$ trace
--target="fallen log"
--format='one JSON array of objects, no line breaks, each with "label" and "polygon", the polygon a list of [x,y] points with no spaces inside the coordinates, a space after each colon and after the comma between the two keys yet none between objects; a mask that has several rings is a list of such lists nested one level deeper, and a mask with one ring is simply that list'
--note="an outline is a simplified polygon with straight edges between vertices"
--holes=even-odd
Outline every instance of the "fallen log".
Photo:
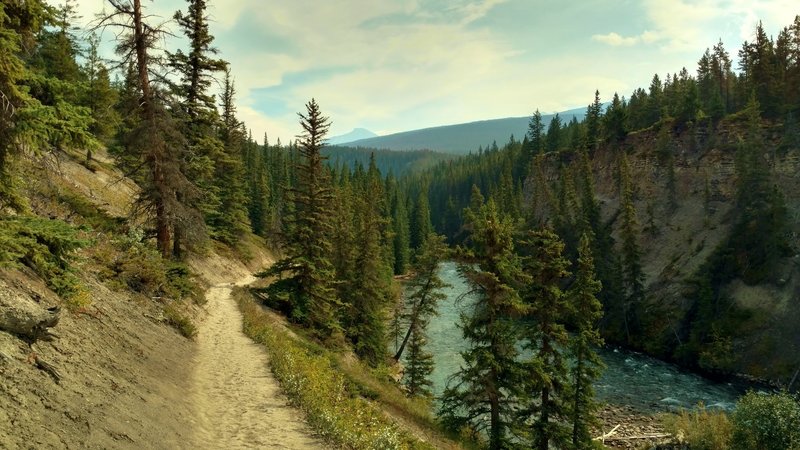
[{"label": "fallen log", "polygon": [[52,339],[49,329],[57,324],[60,318],[60,308],[56,307],[46,308],[37,303],[29,297],[10,290],[4,285],[0,285],[0,330],[16,336],[32,343],[40,339],[45,340]]},{"label": "fallen log", "polygon": [[593,438],[593,440],[599,440],[603,442],[614,434],[621,425],[622,424],[618,424],[610,431],[609,432],[597,437]]},{"label": "fallen log", "polygon": [[672,435],[665,433],[651,433],[653,434],[648,434],[629,436],[625,436],[615,437],[608,440],[615,441],[637,440],[654,439],[659,439],[668,438]]}]

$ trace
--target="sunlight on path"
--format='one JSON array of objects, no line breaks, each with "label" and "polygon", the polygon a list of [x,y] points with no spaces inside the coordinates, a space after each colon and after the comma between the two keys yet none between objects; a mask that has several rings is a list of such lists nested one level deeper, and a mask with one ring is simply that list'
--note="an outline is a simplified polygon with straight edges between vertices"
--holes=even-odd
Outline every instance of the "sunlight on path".
[{"label": "sunlight on path", "polygon": [[193,397],[197,418],[192,448],[218,448],[233,449],[256,448],[283,449],[313,449],[326,448],[323,442],[313,437],[308,426],[303,422],[299,411],[289,406],[276,381],[268,369],[266,352],[244,335],[242,331],[242,318],[231,295],[231,286],[219,285],[210,289],[207,294],[208,317],[200,328],[197,338],[198,350],[193,379]]}]

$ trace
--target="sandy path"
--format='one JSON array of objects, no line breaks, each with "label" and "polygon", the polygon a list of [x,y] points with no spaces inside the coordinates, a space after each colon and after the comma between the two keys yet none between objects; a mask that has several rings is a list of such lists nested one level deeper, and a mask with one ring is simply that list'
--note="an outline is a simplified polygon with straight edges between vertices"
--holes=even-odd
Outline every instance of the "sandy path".
[{"label": "sandy path", "polygon": [[231,295],[231,286],[218,284],[207,292],[208,316],[200,328],[197,338],[198,348],[193,379],[193,401],[197,414],[193,448],[225,449],[254,448],[285,449],[313,449],[326,448],[321,441],[313,437],[309,428],[301,419],[299,411],[287,405],[287,399],[281,392],[267,365],[266,352],[243,334],[241,315]]}]

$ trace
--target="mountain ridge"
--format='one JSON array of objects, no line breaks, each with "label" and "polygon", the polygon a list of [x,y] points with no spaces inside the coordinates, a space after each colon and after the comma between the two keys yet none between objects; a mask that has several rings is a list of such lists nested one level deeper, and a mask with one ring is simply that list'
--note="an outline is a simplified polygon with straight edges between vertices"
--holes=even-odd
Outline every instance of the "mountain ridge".
[{"label": "mountain ridge", "polygon": [[[375,148],[399,151],[418,150],[430,150],[454,154],[467,154],[478,150],[477,145],[486,147],[496,143],[502,144],[508,141],[512,136],[518,140],[523,139],[527,132],[530,116],[480,120],[463,123],[430,127],[339,143],[340,146]],[[564,125],[573,119],[582,120],[585,114],[585,108],[575,108],[552,114],[542,115],[543,122],[546,128],[557,113]]]}]

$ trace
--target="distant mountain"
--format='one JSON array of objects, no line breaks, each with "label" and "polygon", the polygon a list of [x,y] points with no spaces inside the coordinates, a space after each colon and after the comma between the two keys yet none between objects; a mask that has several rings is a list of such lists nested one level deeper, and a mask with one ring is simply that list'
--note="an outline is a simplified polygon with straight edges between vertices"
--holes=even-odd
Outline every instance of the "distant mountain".
[{"label": "distant mountain", "polygon": [[345,134],[332,137],[327,140],[328,145],[337,145],[354,141],[377,137],[377,134],[367,129],[363,128],[355,128],[350,132]]},{"label": "distant mountain", "polygon": [[[495,142],[500,146],[506,143],[512,135],[519,141],[526,135],[530,116],[488,120],[428,128],[357,140],[341,143],[345,145],[355,147],[365,147],[394,150],[421,150],[426,149],[455,154],[464,154],[477,151],[480,145],[485,148]],[[585,114],[585,108],[579,108],[558,113],[562,123],[566,124],[574,117],[581,121]],[[542,115],[546,128],[554,115]]]}]

